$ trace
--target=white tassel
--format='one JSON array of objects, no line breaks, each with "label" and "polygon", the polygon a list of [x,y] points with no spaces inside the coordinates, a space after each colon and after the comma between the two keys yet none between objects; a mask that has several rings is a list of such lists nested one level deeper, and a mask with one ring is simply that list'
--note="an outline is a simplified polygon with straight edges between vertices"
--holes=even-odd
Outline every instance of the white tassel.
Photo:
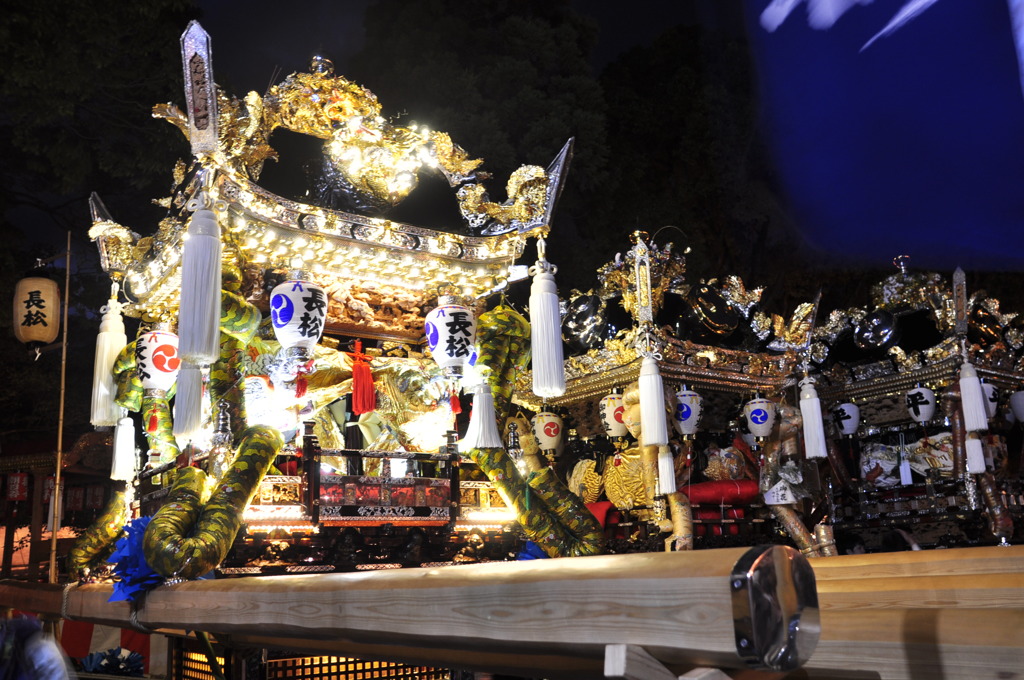
[{"label": "white tassel", "polygon": [[668,442],[664,389],[657,361],[651,357],[643,357],[639,378],[639,390],[641,417],[641,432],[644,446],[667,446]]},{"label": "white tassel", "polygon": [[103,314],[97,339],[94,360],[90,422],[95,427],[111,427],[117,423],[121,410],[115,401],[116,389],[113,374],[114,363],[119,353],[127,344],[127,338],[121,312],[121,304],[113,297],[102,310]]},{"label": "white tassel", "polygon": [[203,414],[203,378],[201,369],[197,366],[188,362],[183,362],[177,376],[177,387],[175,399],[173,423],[173,432],[176,437],[188,439],[196,432],[202,428]]},{"label": "white tassel", "polygon": [[532,365],[533,393],[544,399],[562,396],[565,391],[565,378],[561,332],[561,321],[557,288],[554,277],[555,269],[544,258],[545,245],[542,238],[538,242],[539,262],[533,269],[534,276],[529,303],[530,310]]},{"label": "white tassel", "polygon": [[988,429],[988,421],[984,395],[980,381],[974,368],[968,361],[961,366],[960,374],[961,402],[964,419],[965,430],[969,432]]},{"label": "white tassel", "polygon": [[214,212],[206,209],[198,209],[193,214],[183,249],[181,276],[182,285],[178,318],[179,352],[180,357],[197,365],[209,365],[219,357],[219,331],[221,300],[221,242],[220,231]]},{"label": "white tassel", "polygon": [[135,428],[134,421],[126,416],[119,419],[115,428],[112,465],[110,479],[124,481],[130,481],[134,478],[137,461],[135,442]]},{"label": "white tassel", "polygon": [[460,451],[483,448],[501,448],[503,444],[498,428],[493,396],[490,386],[485,384],[475,386],[473,404],[470,420],[465,437],[460,441],[459,446]]},{"label": "white tassel", "polygon": [[965,442],[967,472],[971,474],[979,474],[984,473],[986,469],[983,444],[976,434],[973,435],[969,434]]},{"label": "white tassel", "polygon": [[675,493],[677,489],[675,475],[674,460],[671,451],[668,446],[660,446],[658,454],[658,472],[659,492],[663,494]]},{"label": "white tassel", "polygon": [[812,378],[805,378],[800,384],[801,388],[800,397],[800,407],[803,423],[803,429],[806,458],[827,458],[827,450],[820,402]]}]

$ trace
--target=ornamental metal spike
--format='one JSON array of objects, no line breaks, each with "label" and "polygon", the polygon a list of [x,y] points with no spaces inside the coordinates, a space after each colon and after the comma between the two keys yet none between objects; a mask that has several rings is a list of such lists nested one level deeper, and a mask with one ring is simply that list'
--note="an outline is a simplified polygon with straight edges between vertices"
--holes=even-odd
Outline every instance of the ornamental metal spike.
[{"label": "ornamental metal spike", "polygon": [[192,20],[181,37],[181,48],[189,131],[189,138],[193,155],[197,158],[214,152],[218,149],[217,104],[215,86],[212,74],[211,51],[211,42],[209,36],[197,21]]},{"label": "ornamental metal spike", "polygon": [[966,336],[968,329],[967,310],[966,279],[964,271],[958,266],[953,275],[953,296],[955,319],[955,332],[957,336],[962,338]]},{"label": "ornamental metal spike", "polygon": [[551,163],[547,168],[548,182],[543,218],[543,224],[550,225],[553,218],[553,213],[563,187],[564,178],[572,159],[574,143],[574,137],[570,137]]}]

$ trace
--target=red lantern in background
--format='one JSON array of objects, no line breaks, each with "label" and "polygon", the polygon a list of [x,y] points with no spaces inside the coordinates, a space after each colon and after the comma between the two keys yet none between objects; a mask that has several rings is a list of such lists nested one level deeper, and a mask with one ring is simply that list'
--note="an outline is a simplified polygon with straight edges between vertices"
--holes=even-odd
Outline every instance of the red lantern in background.
[{"label": "red lantern in background", "polygon": [[7,476],[7,495],[6,497],[8,501],[24,501],[28,499],[28,474],[24,473],[12,473]]},{"label": "red lantern in background", "polygon": [[67,488],[67,502],[66,511],[80,511],[84,509],[85,488],[81,486],[76,486]]},{"label": "red lantern in background", "polygon": [[86,508],[91,510],[102,509],[104,503],[105,489],[103,485],[89,485],[86,490]]},{"label": "red lantern in background", "polygon": [[60,326],[61,299],[58,284],[51,279],[39,276],[29,276],[18,281],[16,285],[13,306],[13,322],[16,338],[21,342],[36,348],[53,343],[59,334]]}]

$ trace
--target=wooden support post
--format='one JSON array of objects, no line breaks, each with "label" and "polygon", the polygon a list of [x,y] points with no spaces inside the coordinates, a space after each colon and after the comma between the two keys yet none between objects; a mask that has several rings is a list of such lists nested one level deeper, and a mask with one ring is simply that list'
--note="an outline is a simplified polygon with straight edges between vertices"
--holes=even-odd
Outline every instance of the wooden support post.
[{"label": "wooden support post", "polygon": [[670,671],[660,662],[641,647],[636,645],[616,644],[605,646],[604,673],[605,677],[610,680],[676,680],[676,674]]}]

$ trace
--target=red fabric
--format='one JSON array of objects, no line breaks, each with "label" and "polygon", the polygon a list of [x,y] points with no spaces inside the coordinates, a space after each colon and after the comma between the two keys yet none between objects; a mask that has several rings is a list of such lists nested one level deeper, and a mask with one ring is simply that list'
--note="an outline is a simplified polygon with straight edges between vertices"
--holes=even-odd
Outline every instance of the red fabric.
[{"label": "red fabric", "polygon": [[453,415],[458,415],[462,413],[461,403],[459,399],[457,390],[453,390],[450,400],[450,404],[452,411]]},{"label": "red fabric", "polygon": [[119,646],[125,649],[137,652],[143,656],[143,670],[148,673],[150,669],[151,645],[151,636],[131,629],[119,629],[95,625],[89,622],[66,620],[61,625],[61,645],[69,657],[81,659],[93,652],[103,652]]},{"label": "red fabric", "polygon": [[348,355],[353,359],[352,370],[352,410],[354,414],[359,415],[374,411],[376,407],[376,397],[371,370],[367,361],[371,356],[362,353],[362,342],[356,339],[354,351]]},{"label": "red fabric", "polygon": [[304,397],[308,389],[308,380],[303,376],[299,375],[296,379],[295,384],[295,397],[300,398]]},{"label": "red fabric", "polygon": [[603,529],[605,527],[608,518],[609,511],[613,509],[613,504],[609,501],[600,501],[598,502],[586,504],[587,509],[598,519]]},{"label": "red fabric", "polygon": [[728,504],[732,505],[749,503],[759,495],[758,482],[751,480],[729,480],[705,482],[681,487],[679,490],[685,494],[692,504]]}]

